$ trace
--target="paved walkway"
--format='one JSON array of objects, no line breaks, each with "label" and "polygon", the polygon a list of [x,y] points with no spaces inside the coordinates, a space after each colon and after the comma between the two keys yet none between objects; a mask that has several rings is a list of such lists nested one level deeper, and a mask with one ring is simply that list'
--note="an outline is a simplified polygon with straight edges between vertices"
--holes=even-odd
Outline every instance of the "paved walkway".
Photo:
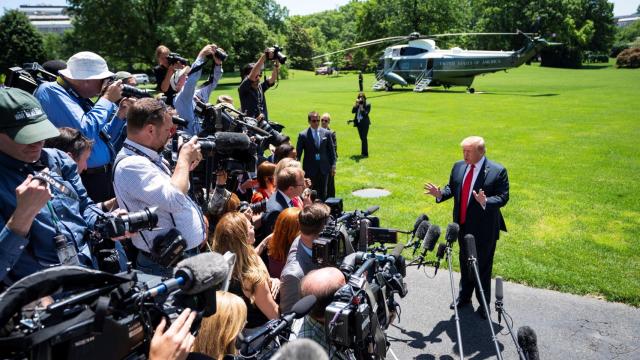
[{"label": "paved walkway", "polygon": [[[504,282],[504,308],[512,318],[514,331],[525,325],[534,329],[537,335],[540,359],[636,359],[640,359],[640,309],[617,303],[612,303],[592,298],[573,295],[547,290],[536,289],[517,284]],[[399,359],[441,360],[458,359],[456,329],[453,310],[448,309],[452,300],[449,274],[443,261],[444,269],[440,269],[436,277],[432,279],[426,277],[423,269],[409,268],[406,279],[409,290],[408,295],[399,301],[402,307],[401,321],[390,328],[388,333],[392,351],[386,359],[394,359],[392,352]],[[467,306],[459,310],[464,354],[464,359],[480,359],[495,358],[495,347],[490,335],[489,324],[474,311],[478,306],[474,296],[473,307]],[[505,318],[499,326],[492,298],[491,306],[494,329],[502,331],[497,336],[503,359],[519,359],[513,341],[506,331]],[[460,274],[454,273],[456,290]],[[433,268],[427,267],[427,274],[433,277]]]}]

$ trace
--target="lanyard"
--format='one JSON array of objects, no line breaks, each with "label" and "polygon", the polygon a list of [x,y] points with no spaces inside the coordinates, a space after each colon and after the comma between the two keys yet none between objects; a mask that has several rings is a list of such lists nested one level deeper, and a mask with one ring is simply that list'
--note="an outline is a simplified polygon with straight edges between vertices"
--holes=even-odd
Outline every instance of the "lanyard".
[{"label": "lanyard", "polygon": [[[123,147],[131,151],[137,155],[140,156],[144,157],[159,168],[166,174],[170,176],[171,176],[171,174],[168,169],[160,164],[155,160],[153,159],[148,155],[139,149],[127,143],[123,143]],[[162,158],[159,158],[159,161],[162,162]]]}]

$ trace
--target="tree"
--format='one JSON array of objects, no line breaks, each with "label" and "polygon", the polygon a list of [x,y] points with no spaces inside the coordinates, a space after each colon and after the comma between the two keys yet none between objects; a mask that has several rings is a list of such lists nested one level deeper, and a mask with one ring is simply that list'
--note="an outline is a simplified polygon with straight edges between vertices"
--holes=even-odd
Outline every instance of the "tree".
[{"label": "tree", "polygon": [[0,73],[5,73],[8,68],[15,66],[21,66],[26,62],[42,62],[46,60],[46,56],[43,44],[43,39],[41,35],[30,22],[27,16],[23,13],[16,10],[8,10],[0,19],[0,47],[5,52],[0,58]]},{"label": "tree", "polygon": [[307,30],[303,26],[301,18],[296,18],[288,23],[287,38],[288,55],[289,55],[292,68],[308,70],[313,70],[313,64],[311,58],[313,55],[315,45],[313,39]]}]

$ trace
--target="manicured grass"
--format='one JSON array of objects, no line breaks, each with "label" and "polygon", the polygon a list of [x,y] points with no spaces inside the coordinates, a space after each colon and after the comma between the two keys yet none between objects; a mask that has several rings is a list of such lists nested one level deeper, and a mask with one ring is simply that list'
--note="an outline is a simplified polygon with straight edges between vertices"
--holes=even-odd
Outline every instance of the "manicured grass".
[{"label": "manicured grass", "polygon": [[[356,129],[346,124],[358,87],[357,75],[327,77],[294,70],[288,79],[266,93],[271,119],[286,125],[285,131],[295,141],[298,132],[307,127],[306,114],[311,110],[332,113],[332,129],[337,130],[339,159],[336,179],[338,196],[343,198],[346,209],[362,209],[375,204],[380,205],[379,215],[383,226],[408,229],[422,211],[444,229],[451,220],[452,201],[437,205],[431,197],[423,194],[423,184],[428,181],[445,185],[453,162],[461,158],[460,140],[469,135],[482,135],[487,141],[487,157],[506,165],[510,180],[510,200],[503,211],[509,231],[499,241],[494,264],[494,275],[533,286],[580,294],[589,294],[640,306],[640,158],[638,154],[640,134],[640,70],[625,70],[604,66],[573,70],[542,68],[535,65],[477,78],[474,85],[478,93],[472,95],[457,87],[445,92],[441,87],[421,94],[405,89],[389,92],[365,91],[372,105],[369,159],[359,159],[360,144]],[[362,199],[350,195],[353,190],[369,187],[384,188],[392,192],[388,198]],[[224,79],[212,98],[226,92],[237,98],[237,76]],[[365,90],[371,89],[373,75],[365,75]]]}]

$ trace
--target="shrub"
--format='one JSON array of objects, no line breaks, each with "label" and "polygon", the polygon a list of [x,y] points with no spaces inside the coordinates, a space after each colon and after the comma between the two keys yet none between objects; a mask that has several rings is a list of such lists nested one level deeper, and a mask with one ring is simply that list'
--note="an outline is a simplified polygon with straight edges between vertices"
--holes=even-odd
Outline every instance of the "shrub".
[{"label": "shrub", "polygon": [[627,49],[621,52],[618,56],[616,60],[616,66],[619,68],[640,68],[640,48],[630,48],[632,49]]}]

